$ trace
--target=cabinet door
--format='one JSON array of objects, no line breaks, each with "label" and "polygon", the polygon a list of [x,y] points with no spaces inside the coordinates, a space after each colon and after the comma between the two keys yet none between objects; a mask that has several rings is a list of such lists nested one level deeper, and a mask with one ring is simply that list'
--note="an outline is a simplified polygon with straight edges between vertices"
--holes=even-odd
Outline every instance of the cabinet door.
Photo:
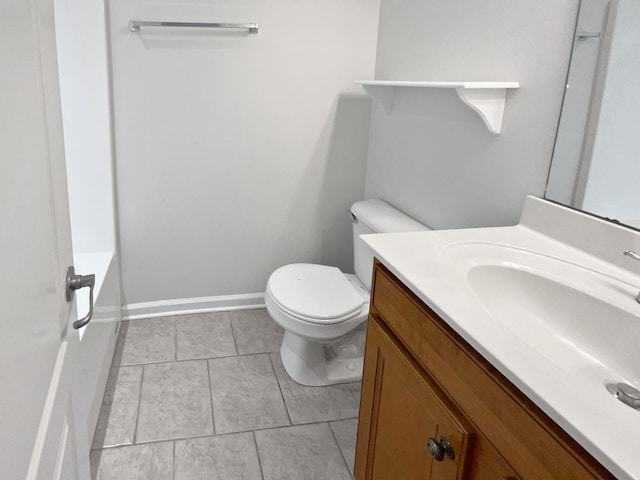
[{"label": "cabinet door", "polygon": [[[421,480],[429,479],[450,480],[463,478],[466,452],[468,448],[469,434],[456,415],[442,402],[444,397],[392,338],[371,317],[368,328],[360,417],[356,456],[355,475],[358,480],[382,480],[386,479]],[[439,442],[442,437],[446,438],[453,450],[453,459],[446,456],[440,461],[436,461],[426,445],[429,439]]]}]

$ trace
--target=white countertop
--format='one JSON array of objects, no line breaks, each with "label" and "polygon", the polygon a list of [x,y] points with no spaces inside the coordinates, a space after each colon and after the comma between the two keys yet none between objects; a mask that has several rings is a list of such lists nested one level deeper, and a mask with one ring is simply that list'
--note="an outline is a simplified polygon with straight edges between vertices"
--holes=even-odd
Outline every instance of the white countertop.
[{"label": "white countertop", "polygon": [[[522,251],[529,250],[595,271],[640,288],[640,276],[584,251],[561,242],[528,226],[522,225],[510,227],[364,235],[360,238],[374,250],[376,257],[459,334],[591,454],[617,477],[625,479],[640,479],[640,413],[616,400],[605,388],[605,383],[621,381],[621,378],[611,378],[603,383],[601,375],[607,375],[595,359],[568,353],[564,363],[548,360],[547,354],[500,325],[474,296],[451,273],[451,265],[444,254],[451,245],[473,242],[514,247]],[[632,295],[626,308],[640,311]],[[634,351],[629,354],[640,366],[640,355]],[[618,292],[626,296],[628,292]]]}]

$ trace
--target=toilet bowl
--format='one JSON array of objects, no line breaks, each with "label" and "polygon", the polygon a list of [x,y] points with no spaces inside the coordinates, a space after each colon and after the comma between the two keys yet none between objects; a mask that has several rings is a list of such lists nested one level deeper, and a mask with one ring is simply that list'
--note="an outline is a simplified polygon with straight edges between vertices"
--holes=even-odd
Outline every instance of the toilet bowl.
[{"label": "toilet bowl", "polygon": [[367,200],[355,203],[352,207],[355,275],[346,273],[335,267],[323,265],[299,263],[286,265],[275,270],[270,276],[265,293],[265,304],[270,315],[285,331],[280,351],[283,364],[289,375],[297,382],[304,385],[318,386],[359,381],[362,375],[366,321],[369,311],[370,286],[373,262],[373,253],[358,237],[362,234],[429,230],[424,226],[380,200]]}]

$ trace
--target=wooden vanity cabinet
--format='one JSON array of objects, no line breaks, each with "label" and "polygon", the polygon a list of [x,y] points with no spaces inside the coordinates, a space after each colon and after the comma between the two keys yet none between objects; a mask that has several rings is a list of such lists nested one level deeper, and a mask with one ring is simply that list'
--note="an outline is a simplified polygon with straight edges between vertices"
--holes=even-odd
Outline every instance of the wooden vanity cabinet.
[{"label": "wooden vanity cabinet", "polygon": [[[380,263],[375,261],[371,307],[367,335],[355,464],[355,480],[469,479],[474,480],[541,479],[610,479],[614,477],[456,333]],[[428,447],[429,438],[434,455],[443,459],[435,460]]]}]

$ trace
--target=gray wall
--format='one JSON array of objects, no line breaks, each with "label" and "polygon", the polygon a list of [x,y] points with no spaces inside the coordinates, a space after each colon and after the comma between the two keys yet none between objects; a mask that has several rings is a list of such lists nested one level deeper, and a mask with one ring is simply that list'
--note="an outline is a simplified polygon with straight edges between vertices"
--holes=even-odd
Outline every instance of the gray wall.
[{"label": "gray wall", "polygon": [[578,6],[578,0],[485,0],[381,0],[376,67],[376,80],[439,80],[518,81],[522,87],[508,94],[502,133],[496,137],[486,129],[477,114],[459,101],[453,91],[396,90],[394,109],[388,115],[379,105],[373,105],[365,195],[369,197],[380,197],[433,228],[452,228],[516,224],[526,194],[543,195],[561,106]]},{"label": "gray wall", "polygon": [[[277,267],[290,262],[320,262],[352,270],[351,224],[345,209],[363,196],[370,109],[370,102],[353,83],[353,79],[373,77],[379,5],[377,0],[271,1],[196,0],[181,4],[171,0],[111,0],[110,9],[113,62],[118,197],[125,304],[263,292],[269,274]],[[129,19],[259,22],[259,35],[189,30],[144,29],[140,34],[127,31]]]}]

